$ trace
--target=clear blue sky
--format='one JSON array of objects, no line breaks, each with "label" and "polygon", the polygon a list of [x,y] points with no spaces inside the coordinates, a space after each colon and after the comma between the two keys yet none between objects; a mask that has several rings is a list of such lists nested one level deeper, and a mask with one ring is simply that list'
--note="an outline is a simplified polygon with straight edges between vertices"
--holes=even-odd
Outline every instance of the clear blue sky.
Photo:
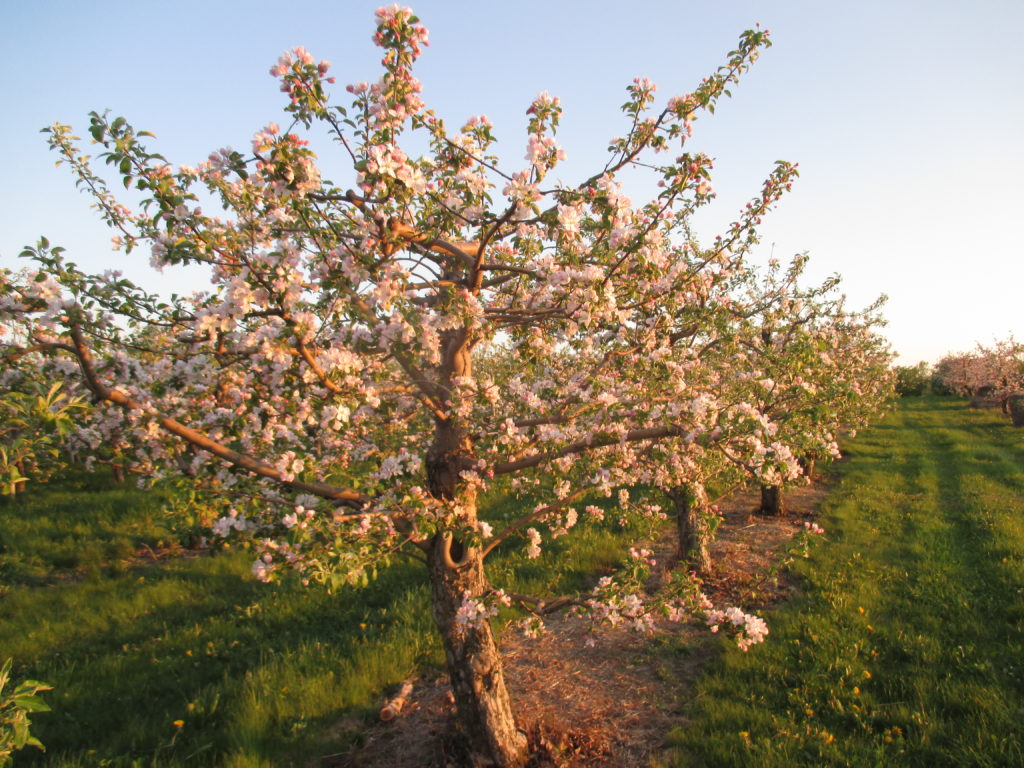
[{"label": "clear blue sky", "polygon": [[[724,60],[742,30],[758,22],[772,30],[774,43],[715,116],[698,120],[695,146],[715,156],[717,201],[696,223],[707,239],[733,218],[778,158],[799,162],[803,178],[765,223],[760,258],[810,251],[815,278],[838,272],[854,306],[888,293],[888,335],[903,364],[928,360],[1012,333],[1024,340],[1024,148],[1020,139],[1024,118],[1023,0],[714,1],[710,0],[530,0],[478,3],[431,0],[411,4],[432,34],[418,69],[426,101],[451,123],[485,112],[494,122],[502,153],[512,168],[520,165],[525,146],[525,108],[542,89],[561,97],[565,111],[560,140],[570,156],[558,175],[566,182],[577,181],[600,163],[608,139],[623,132],[617,109],[633,76],[651,77],[663,98],[686,92]],[[56,168],[39,129],[55,121],[70,123],[84,136],[88,111],[108,109],[158,136],[157,148],[174,164],[195,164],[223,145],[245,150],[252,132],[281,116],[282,97],[268,71],[283,50],[300,44],[333,63],[339,97],[344,83],[377,79],[379,54],[370,42],[376,2],[310,0],[290,7],[278,2],[104,0],[0,2],[0,90],[6,110],[0,125],[0,265],[17,266],[19,249],[44,233],[81,265],[93,269],[117,268],[157,289],[177,278],[149,279],[143,255],[130,264],[109,248],[109,235],[65,170]]]}]

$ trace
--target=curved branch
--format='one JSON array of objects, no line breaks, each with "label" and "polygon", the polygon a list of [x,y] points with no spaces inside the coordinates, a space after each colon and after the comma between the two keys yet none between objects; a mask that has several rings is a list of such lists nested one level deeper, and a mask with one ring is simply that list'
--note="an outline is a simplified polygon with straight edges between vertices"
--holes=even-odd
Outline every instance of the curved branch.
[{"label": "curved branch", "polygon": [[428,250],[453,256],[461,261],[463,265],[471,269],[475,267],[482,249],[479,242],[468,242],[452,243],[422,233],[393,217],[388,223],[388,230],[396,238],[420,245]]},{"label": "curved branch", "polygon": [[57,343],[39,343],[29,347],[20,347],[11,345],[0,355],[0,359],[9,364],[12,364],[22,357],[27,356],[36,352],[40,352],[55,348],[65,350],[74,353],[74,348],[69,345]]},{"label": "curved branch", "polygon": [[469,561],[471,547],[462,546],[462,552],[460,556],[457,560],[452,557],[452,546],[454,542],[454,537],[450,534],[444,534],[440,543],[443,562],[446,567],[453,570],[459,570],[466,566]]},{"label": "curved branch", "polygon": [[[156,420],[165,431],[234,465],[258,475],[274,480],[293,489],[337,502],[344,505],[360,508],[369,503],[369,498],[355,490],[327,484],[284,479],[280,470],[256,458],[233,450],[198,431],[188,427],[169,417],[156,415]],[[92,363],[92,359],[79,326],[73,325],[70,329],[75,353],[87,385],[97,398],[119,405],[126,410],[145,410],[144,406],[117,389],[110,389],[101,382]]]},{"label": "curved branch", "polygon": [[580,439],[557,450],[534,454],[518,459],[495,464],[492,468],[495,475],[506,474],[528,468],[534,467],[561,457],[585,452],[589,450],[627,442],[654,441],[670,437],[682,436],[686,432],[678,427],[658,427],[630,430],[622,437],[609,435],[601,436],[590,436]]},{"label": "curved branch", "polygon": [[334,394],[341,394],[342,388],[335,382],[328,377],[326,373],[316,360],[311,352],[305,344],[296,336],[295,343],[297,352],[307,364],[324,387]]},{"label": "curved branch", "polygon": [[591,489],[578,489],[576,492],[554,504],[543,507],[513,522],[495,536],[481,552],[481,558],[486,558],[489,553],[514,533],[534,521],[546,515],[564,508],[568,505],[587,493]]}]

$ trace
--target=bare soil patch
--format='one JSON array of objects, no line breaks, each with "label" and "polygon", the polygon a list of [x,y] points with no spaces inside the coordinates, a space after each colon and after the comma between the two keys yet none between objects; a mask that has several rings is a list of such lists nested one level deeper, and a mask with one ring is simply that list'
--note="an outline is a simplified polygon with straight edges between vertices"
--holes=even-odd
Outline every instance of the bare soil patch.
[{"label": "bare soil patch", "polygon": [[[701,626],[663,624],[655,636],[645,636],[620,628],[600,632],[595,647],[584,647],[585,624],[569,616],[549,618],[547,632],[535,640],[509,629],[501,639],[506,676],[519,721],[534,746],[533,767],[556,766],[567,768],[636,768],[660,752],[667,731],[685,722],[698,674],[718,648],[717,638]],[[816,512],[829,487],[821,482],[786,492],[787,516],[767,517],[752,514],[759,502],[758,490],[741,490],[718,503],[724,518],[712,550],[715,571],[705,579],[705,590],[717,605],[737,605],[748,611],[763,611],[790,595],[794,588],[779,565],[789,540]],[[367,727],[359,723],[339,724],[339,731],[363,731],[363,744],[347,753],[322,759],[322,768],[441,768],[455,764],[448,733],[455,713],[445,678],[417,680],[411,697],[397,720]],[[661,571],[676,567],[674,533],[644,545],[654,550]]]}]

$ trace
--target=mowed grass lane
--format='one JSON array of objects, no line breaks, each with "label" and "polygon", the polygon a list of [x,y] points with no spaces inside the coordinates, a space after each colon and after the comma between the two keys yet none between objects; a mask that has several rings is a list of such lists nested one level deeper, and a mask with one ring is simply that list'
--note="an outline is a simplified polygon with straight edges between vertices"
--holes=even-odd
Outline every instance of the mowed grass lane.
[{"label": "mowed grass lane", "polygon": [[672,733],[666,764],[681,766],[1024,766],[1024,433],[998,412],[969,410],[958,399],[906,399],[879,425],[849,443],[838,486],[826,503],[823,521],[829,540],[798,568],[800,596],[769,618],[772,635],[746,655],[728,648],[719,665],[700,682],[691,722]]}]

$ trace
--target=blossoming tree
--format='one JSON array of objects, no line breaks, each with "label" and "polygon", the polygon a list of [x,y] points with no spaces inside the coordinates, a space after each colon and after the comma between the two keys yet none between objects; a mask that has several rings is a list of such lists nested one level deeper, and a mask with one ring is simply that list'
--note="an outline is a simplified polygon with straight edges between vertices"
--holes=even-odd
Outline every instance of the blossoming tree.
[{"label": "blossoming tree", "polygon": [[737,379],[750,387],[742,396],[766,417],[767,428],[756,436],[780,460],[780,467],[767,472],[751,466],[751,474],[758,473],[761,486],[761,512],[778,515],[784,511],[783,490],[788,483],[809,481],[816,459],[839,457],[837,438],[841,431],[862,427],[877,417],[892,394],[891,358],[886,340],[877,332],[883,321],[878,312],[884,296],[862,311],[847,310],[846,297],[836,292],[840,280],[836,276],[810,288],[799,283],[809,261],[806,254],[795,257],[785,269],[774,258],[763,276],[751,272],[742,292],[750,309],[741,316],[740,345],[746,353],[737,364]]},{"label": "blossoming tree", "polygon": [[[90,195],[127,255],[147,250],[156,269],[183,264],[206,265],[210,286],[195,295],[162,300],[112,273],[89,277],[45,241],[27,251],[39,267],[26,280],[5,272],[0,280],[0,315],[25,343],[5,342],[10,359],[44,358],[81,379],[99,404],[87,438],[95,445],[114,439],[134,455],[135,469],[155,476],[184,471],[219,500],[219,534],[246,531],[260,543],[254,574],[264,580],[291,569],[312,583],[357,583],[397,552],[423,559],[461,725],[473,763],[516,766],[527,759],[488,620],[504,595],[489,584],[483,562],[499,546],[522,542],[530,554],[576,525],[587,496],[646,478],[672,489],[694,481],[692,452],[732,421],[763,418],[753,404],[710,397],[708,387],[729,374],[726,359],[700,353],[717,332],[700,308],[720,295],[753,241],[759,219],[789,186],[795,169],[780,162],[738,220],[708,249],[696,252],[686,236],[689,216],[710,199],[710,158],[686,150],[696,117],[714,106],[769,43],[767,31],[746,31],[725,64],[689,93],[658,103],[654,85],[641,78],[628,87],[624,135],[611,141],[605,166],[573,186],[544,184],[564,155],[555,138],[561,112],[559,100],[543,93],[530,105],[525,166],[506,172],[498,163],[492,124],[481,115],[454,130],[424,105],[412,69],[428,34],[408,8],[380,8],[375,39],[384,52],[379,83],[351,85],[346,108],[328,102],[329,64],[295,48],[271,69],[286,95],[287,126],[270,123],[255,135],[250,151],[219,150],[197,166],[171,166],[126,120],[93,113],[89,130],[104,162],[141,200],[132,207],[119,200],[64,124],[49,128],[50,143]],[[495,482],[549,490],[550,498],[500,530],[479,515],[477,495]],[[354,176],[351,186],[325,180],[306,138],[315,125],[326,129]],[[739,610],[705,607],[710,624],[745,628],[744,645],[764,637],[765,627]],[[650,201],[632,203],[618,179],[625,169],[649,173],[659,186]],[[597,615],[651,619],[601,590],[580,606]],[[658,514],[657,506],[618,491],[622,513]],[[404,151],[410,145],[430,147],[422,158]],[[665,606],[675,618],[682,604]]]},{"label": "blossoming tree", "polygon": [[[22,335],[17,327],[8,327],[0,323],[0,342],[4,343],[0,353],[0,495],[13,494],[24,490],[29,481],[42,482],[66,468],[66,459],[72,451],[71,439],[82,415],[88,411],[86,399],[79,388],[63,386],[59,375],[35,365],[18,365],[21,358],[35,356],[31,340]],[[0,275],[0,287],[7,280]]]},{"label": "blossoming tree", "polygon": [[983,396],[998,404],[1004,413],[1010,413],[1015,426],[1024,426],[1024,347],[1011,336],[1005,339],[997,340],[990,346],[978,344],[973,352],[946,355],[936,364],[935,378],[941,387],[961,395]]}]

